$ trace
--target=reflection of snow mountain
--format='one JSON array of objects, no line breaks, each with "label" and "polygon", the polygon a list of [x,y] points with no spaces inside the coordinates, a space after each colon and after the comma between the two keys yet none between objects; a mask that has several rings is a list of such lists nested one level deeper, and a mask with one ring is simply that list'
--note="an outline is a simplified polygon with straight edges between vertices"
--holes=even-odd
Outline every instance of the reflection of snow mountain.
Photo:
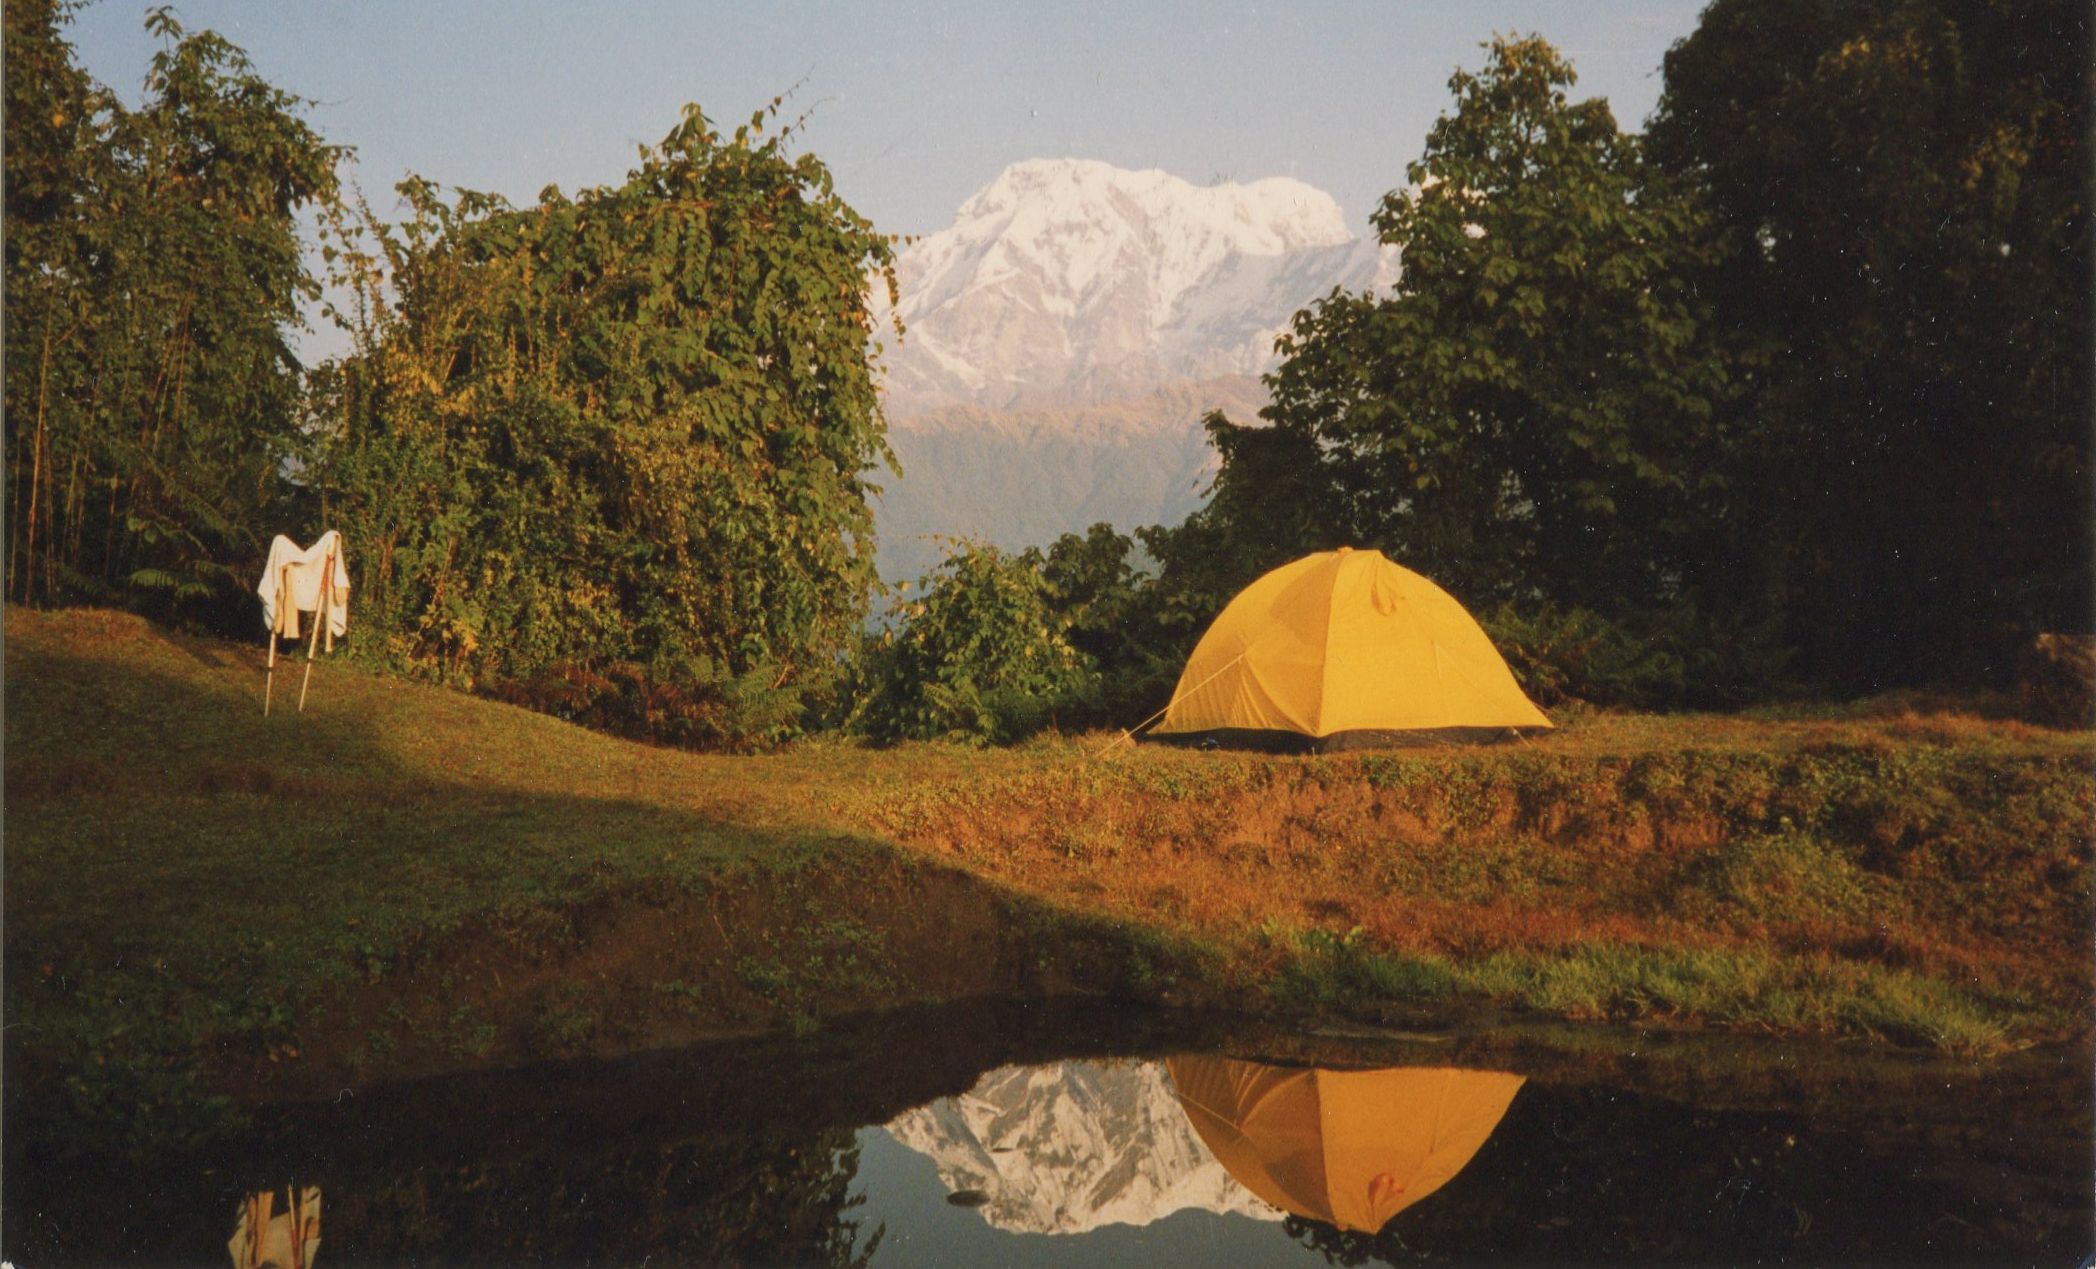
[{"label": "reflection of snow mountain", "polygon": [[1101,1064],[1073,1061],[1038,1067],[1009,1067],[986,1073],[970,1092],[907,1112],[885,1127],[894,1140],[930,1158],[949,1191],[978,1190],[989,1196],[981,1210],[992,1226],[1015,1232],[1068,1234],[1112,1224],[1144,1225],[1186,1208],[1278,1221],[1283,1215],[1234,1181],[1195,1133],[1160,1062]]}]

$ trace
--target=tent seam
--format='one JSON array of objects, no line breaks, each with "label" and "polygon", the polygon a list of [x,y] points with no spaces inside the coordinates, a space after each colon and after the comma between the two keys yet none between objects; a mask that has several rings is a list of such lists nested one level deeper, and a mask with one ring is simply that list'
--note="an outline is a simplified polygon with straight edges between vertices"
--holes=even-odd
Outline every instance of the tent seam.
[{"label": "tent seam", "polygon": [[1346,566],[1356,552],[1334,552],[1335,564],[1333,582],[1325,594],[1324,628],[1318,676],[1318,698],[1313,711],[1313,729],[1310,734],[1315,739],[1321,739],[1329,735],[1325,705],[1329,695],[1329,682],[1332,670],[1332,638],[1333,612],[1337,605],[1340,579]]}]

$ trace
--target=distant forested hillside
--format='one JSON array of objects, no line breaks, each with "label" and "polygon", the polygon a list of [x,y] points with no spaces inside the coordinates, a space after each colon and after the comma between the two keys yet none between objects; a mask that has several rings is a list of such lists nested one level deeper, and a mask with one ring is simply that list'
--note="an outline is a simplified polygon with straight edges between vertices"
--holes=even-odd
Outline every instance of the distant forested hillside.
[{"label": "distant forested hillside", "polygon": [[880,572],[887,581],[914,580],[944,558],[944,540],[959,534],[1012,550],[1045,545],[1100,521],[1126,527],[1178,522],[1202,504],[1217,461],[1201,421],[1213,409],[1249,414],[1265,403],[1265,391],[1256,378],[1237,376],[1180,384],[1123,402],[1058,410],[996,411],[981,407],[951,406],[895,422],[889,435],[903,474],[887,477],[877,508]]}]

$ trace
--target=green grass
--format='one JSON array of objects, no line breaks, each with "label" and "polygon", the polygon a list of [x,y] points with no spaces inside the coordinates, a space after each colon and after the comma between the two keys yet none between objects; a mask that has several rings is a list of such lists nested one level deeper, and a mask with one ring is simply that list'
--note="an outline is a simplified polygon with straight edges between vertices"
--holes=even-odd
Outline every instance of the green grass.
[{"label": "green grass", "polygon": [[1291,1003],[1357,1013],[1392,1004],[1438,1004],[1468,998],[1580,1020],[1697,1020],[1764,1030],[1838,1032],[1980,1057],[2003,1052],[2035,1016],[2028,1003],[1969,993],[1930,978],[1882,967],[1756,952],[1648,948],[1619,944],[1590,944],[1555,953],[1504,952],[1464,963],[1441,956],[1375,952],[1356,940],[1312,931],[1272,984],[1276,996]]},{"label": "green grass", "polygon": [[[812,1019],[819,1000],[908,1000],[927,967],[897,958],[883,915],[843,910],[855,868],[955,868],[998,896],[1039,950],[1038,981],[1136,995],[1372,1013],[1390,1003],[1485,1001],[1575,1018],[1639,1018],[1864,1035],[1964,1052],[1986,1052],[2083,1025],[2091,915],[2091,737],[1954,714],[1854,708],[1766,717],[1581,715],[1551,734],[1517,746],[1297,758],[1115,746],[1108,735],[1041,738],[1004,751],[917,744],[877,750],[824,737],[753,759],[696,755],[623,742],[503,705],[323,662],[305,714],[294,709],[299,662],[280,669],[274,714],[261,716],[261,649],[180,638],[120,614],[8,611],[6,635],[7,975],[11,1079],[64,1083],[105,1130],[130,1106],[208,1106],[231,1068],[298,1063],[316,1000],[395,990],[414,1005],[355,1049],[364,1072],[383,1075],[415,1041],[470,1065],[523,1031],[546,1053],[601,1045],[608,1023],[585,996],[542,992],[530,1017],[453,1017],[428,1005],[444,950],[477,937],[519,966],[558,965],[593,907],[740,890],[777,896],[783,923],[740,941],[734,977],[778,1003],[773,1020]],[[719,990],[648,971],[656,1008],[725,1024]]]}]

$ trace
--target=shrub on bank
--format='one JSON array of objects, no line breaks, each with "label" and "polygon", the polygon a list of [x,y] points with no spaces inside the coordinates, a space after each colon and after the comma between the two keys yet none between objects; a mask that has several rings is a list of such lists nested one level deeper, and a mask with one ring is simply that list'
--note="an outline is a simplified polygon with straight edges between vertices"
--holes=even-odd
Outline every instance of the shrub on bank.
[{"label": "shrub on bank", "polygon": [[1782,685],[1787,659],[1772,622],[1760,625],[1715,620],[1688,606],[1669,612],[1648,612],[1629,617],[1609,617],[1585,608],[1505,603],[1481,614],[1481,623],[1526,692],[1546,709],[1574,702],[1641,710],[1736,706],[1762,697]]},{"label": "shrub on bank", "polygon": [[1051,724],[1063,713],[1082,708],[1097,688],[1098,678],[1089,658],[1073,648],[1049,612],[1040,575],[1025,558],[1007,555],[986,544],[959,540],[939,568],[919,583],[920,597],[900,599],[890,610],[895,623],[868,642],[860,657],[855,704],[845,722],[846,729],[882,742],[910,739],[955,739],[975,743],[1010,743]]},{"label": "shrub on bank", "polygon": [[616,735],[697,749],[746,753],[772,748],[800,736],[810,693],[806,685],[789,683],[768,663],[738,675],[701,658],[675,666],[653,667],[633,662],[616,662],[599,669],[566,662],[524,681],[495,684],[486,691],[493,698]]}]

